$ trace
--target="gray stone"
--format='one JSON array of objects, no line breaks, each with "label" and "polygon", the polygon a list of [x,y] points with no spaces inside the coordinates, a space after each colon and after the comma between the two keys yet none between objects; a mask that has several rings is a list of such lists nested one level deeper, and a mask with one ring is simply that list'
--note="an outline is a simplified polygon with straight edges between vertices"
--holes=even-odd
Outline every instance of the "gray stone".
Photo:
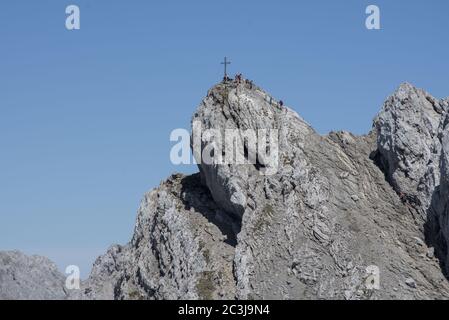
[{"label": "gray stone", "polygon": [[417,286],[415,280],[412,278],[408,278],[405,280],[405,284],[411,288],[416,289]]},{"label": "gray stone", "polygon": [[385,173],[389,182],[413,214],[418,228],[423,232],[428,245],[435,248],[435,252],[443,267],[443,272],[448,273],[448,255],[449,227],[448,223],[449,175],[448,168],[449,136],[448,99],[438,100],[423,90],[416,88],[409,84],[405,83],[391,96],[387,100],[374,122],[378,146],[376,160]]},{"label": "gray stone", "polygon": [[0,300],[60,300],[66,298],[65,282],[65,278],[57,269],[56,265],[46,258],[34,255],[32,256],[27,256],[17,251],[2,251],[0,254]]},{"label": "gray stone", "polygon": [[232,299],[235,295],[235,283],[232,270],[235,239],[239,226],[235,221],[222,214],[222,210],[215,204],[206,188],[201,184],[199,175],[186,176],[176,173],[154,190],[146,194],[139,209],[134,235],[130,243],[125,246],[114,246],[103,256],[97,259],[90,277],[83,285],[80,291],[71,294],[71,299],[107,299]]},{"label": "gray stone", "polygon": [[430,248],[428,248],[426,256],[430,259],[433,259],[434,257],[434,248],[432,247]]},{"label": "gray stone", "polygon": [[[408,84],[403,84],[385,103],[374,122],[373,131],[360,137],[344,131],[320,135],[293,110],[269,102],[270,95],[259,87],[233,83],[215,85],[200,104],[192,119],[192,123],[200,123],[203,129],[241,129],[277,129],[279,145],[278,171],[266,176],[267,160],[256,146],[248,144],[242,155],[256,154],[258,162],[254,164],[199,164],[199,174],[188,176],[175,174],[144,196],[139,211],[132,241],[124,246],[115,245],[95,262],[92,273],[79,292],[70,292],[69,299],[372,299],[449,299],[449,284],[436,260],[425,257],[424,239],[427,245],[435,248],[435,254],[443,265],[447,261],[449,181],[449,166],[448,101],[435,99],[427,93]],[[380,290],[366,288],[367,268],[379,270]],[[202,142],[200,152],[208,145]]]}]

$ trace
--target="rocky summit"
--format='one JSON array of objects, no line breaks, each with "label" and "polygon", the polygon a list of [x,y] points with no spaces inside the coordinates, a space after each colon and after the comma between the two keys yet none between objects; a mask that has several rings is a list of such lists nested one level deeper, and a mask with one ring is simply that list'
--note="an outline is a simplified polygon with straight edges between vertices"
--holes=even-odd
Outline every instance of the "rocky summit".
[{"label": "rocky summit", "polygon": [[[80,290],[64,291],[61,287],[61,275],[46,266],[48,262],[13,254],[0,254],[0,298],[83,299],[393,299],[449,299],[449,283],[446,277],[449,271],[448,249],[449,233],[449,99],[439,100],[407,83],[403,84],[386,100],[367,135],[359,136],[343,131],[320,135],[296,113],[250,82],[231,81],[212,87],[193,115],[192,125],[200,125],[203,130],[277,130],[276,168],[269,175],[265,152],[249,143],[245,144],[241,156],[254,155],[255,163],[199,163],[199,173],[189,176],[176,173],[144,196],[139,209],[134,233],[130,242],[123,246],[115,245],[96,261],[89,279],[83,282]],[[198,157],[208,146],[202,142],[193,153]]]}]

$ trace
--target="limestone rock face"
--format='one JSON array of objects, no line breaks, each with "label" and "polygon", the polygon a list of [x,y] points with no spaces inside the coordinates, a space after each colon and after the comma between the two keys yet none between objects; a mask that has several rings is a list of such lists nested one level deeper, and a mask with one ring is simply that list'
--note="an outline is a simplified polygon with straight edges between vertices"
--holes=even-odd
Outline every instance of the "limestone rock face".
[{"label": "limestone rock face", "polygon": [[82,291],[71,294],[71,299],[232,299],[235,295],[235,285],[233,273],[233,261],[235,240],[235,234],[239,228],[235,221],[222,214],[222,210],[215,204],[206,188],[201,184],[199,175],[185,176],[178,174],[171,177],[157,188],[145,195],[140,206],[133,238],[127,246],[114,246],[103,256],[97,259],[91,276],[83,285]]},{"label": "limestone rock face", "polygon": [[416,88],[407,83],[402,85],[393,95],[388,98],[374,123],[377,134],[378,149],[381,163],[389,180],[397,192],[402,194],[418,208],[423,219],[427,216],[426,212],[430,205],[433,192],[440,182],[440,157],[442,148],[441,141],[442,126],[448,107],[447,102],[437,100],[424,91]]},{"label": "limestone rock face", "polygon": [[448,211],[447,204],[449,198],[447,161],[449,120],[448,115],[449,108],[448,99],[437,100],[424,90],[416,88],[409,84],[405,83],[391,96],[387,100],[374,122],[375,130],[377,134],[377,160],[380,166],[385,172],[387,179],[406,205],[414,209],[416,223],[424,233],[428,244],[436,249],[445,273],[447,272],[447,243],[449,239],[449,226],[447,220]]},{"label": "limestone rock face", "polygon": [[60,300],[66,298],[65,283],[65,278],[57,269],[56,265],[46,258],[38,256],[27,256],[17,251],[4,251],[0,253],[0,300]]},{"label": "limestone rock face", "polygon": [[[326,136],[320,136],[296,113],[280,105],[261,89],[241,84],[227,84],[214,87],[197,110],[192,121],[200,121],[205,128],[253,129],[270,128],[278,130],[278,171],[271,175],[261,174],[259,165],[200,165],[201,174],[213,197],[229,215],[242,216],[242,228],[238,236],[234,262],[238,298],[288,299],[319,298],[331,299],[410,298],[430,298],[446,296],[448,287],[437,262],[419,257],[427,252],[423,234],[414,219],[415,210],[405,204],[385,178],[384,174],[370,157],[378,148],[381,153],[384,139],[376,137],[375,131],[366,136],[357,137],[347,132],[334,132]],[[396,104],[411,98],[412,105],[439,111],[443,115],[445,108],[434,98],[435,107],[429,108],[430,102],[417,94],[409,98],[403,90],[418,90],[404,84],[398,91]],[[367,269],[373,266],[380,271],[381,290],[366,290]],[[427,125],[429,139],[437,134],[439,121],[430,117],[422,121]],[[417,281],[416,289],[412,290],[405,282],[409,277]],[[419,118],[408,108],[404,117]],[[234,199],[240,199],[237,208]],[[417,141],[421,145],[427,141]],[[427,168],[423,165],[423,175]]]},{"label": "limestone rock face", "polygon": [[[443,299],[449,298],[449,284],[444,275],[448,259],[447,244],[449,237],[449,100],[439,100],[409,84],[404,84],[387,100],[374,121],[373,130],[367,135],[359,136],[343,131],[320,135],[295,112],[279,103],[262,89],[249,83],[231,82],[219,84],[210,89],[192,117],[192,149],[199,165],[199,174],[188,176],[175,174],[145,195],[140,206],[132,240],[124,246],[115,245],[96,261],[91,275],[80,290],[69,292],[69,299]],[[226,147],[228,143],[238,148],[231,151]]]},{"label": "limestone rock face", "polygon": [[429,243],[435,246],[437,252],[437,256],[440,258],[443,269],[447,277],[449,273],[449,255],[448,251],[449,239],[449,114],[447,114],[444,119],[442,125],[442,129],[439,134],[439,139],[441,143],[441,156],[439,161],[440,185],[436,187],[432,195],[430,208],[428,210],[428,215],[425,227],[425,232]]}]

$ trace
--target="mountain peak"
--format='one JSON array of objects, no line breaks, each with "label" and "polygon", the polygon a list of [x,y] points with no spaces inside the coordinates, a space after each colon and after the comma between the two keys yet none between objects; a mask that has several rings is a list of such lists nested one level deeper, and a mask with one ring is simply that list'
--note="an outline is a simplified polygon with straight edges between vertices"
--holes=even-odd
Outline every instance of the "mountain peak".
[{"label": "mountain peak", "polygon": [[173,175],[143,197],[132,239],[126,246],[114,246],[95,262],[94,271],[79,291],[69,294],[72,299],[359,299],[436,299],[449,297],[449,284],[445,277],[448,242],[449,160],[447,101],[437,99],[407,83],[402,84],[385,102],[374,122],[374,130],[368,136],[359,136],[346,132],[333,132],[326,136],[319,135],[300,116],[253,83],[243,80],[217,84],[209,90],[192,117],[192,150],[198,163],[200,173],[188,176],[179,174]]}]

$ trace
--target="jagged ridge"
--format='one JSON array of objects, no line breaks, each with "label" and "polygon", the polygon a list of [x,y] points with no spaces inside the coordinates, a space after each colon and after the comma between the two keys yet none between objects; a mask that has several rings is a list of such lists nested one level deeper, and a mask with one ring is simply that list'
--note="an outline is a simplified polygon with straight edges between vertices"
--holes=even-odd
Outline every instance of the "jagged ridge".
[{"label": "jagged ridge", "polygon": [[[250,165],[199,165],[200,173],[192,176],[174,175],[144,197],[140,208],[132,241],[127,246],[114,246],[96,261],[92,274],[81,290],[69,296],[75,299],[246,299],[257,298],[270,299],[391,299],[448,298],[449,286],[438,264],[446,265],[447,249],[447,203],[449,186],[447,141],[448,101],[436,99],[409,84],[403,84],[386,102],[374,122],[373,130],[366,136],[355,136],[347,132],[333,132],[326,136],[319,135],[296,113],[281,105],[260,88],[246,83],[231,83],[214,85],[197,109],[191,122],[200,122],[204,129],[279,129],[279,166],[275,175],[260,175],[264,164]],[[366,288],[366,267],[375,265],[380,271],[380,291]],[[259,152],[248,145],[245,152]]]}]

